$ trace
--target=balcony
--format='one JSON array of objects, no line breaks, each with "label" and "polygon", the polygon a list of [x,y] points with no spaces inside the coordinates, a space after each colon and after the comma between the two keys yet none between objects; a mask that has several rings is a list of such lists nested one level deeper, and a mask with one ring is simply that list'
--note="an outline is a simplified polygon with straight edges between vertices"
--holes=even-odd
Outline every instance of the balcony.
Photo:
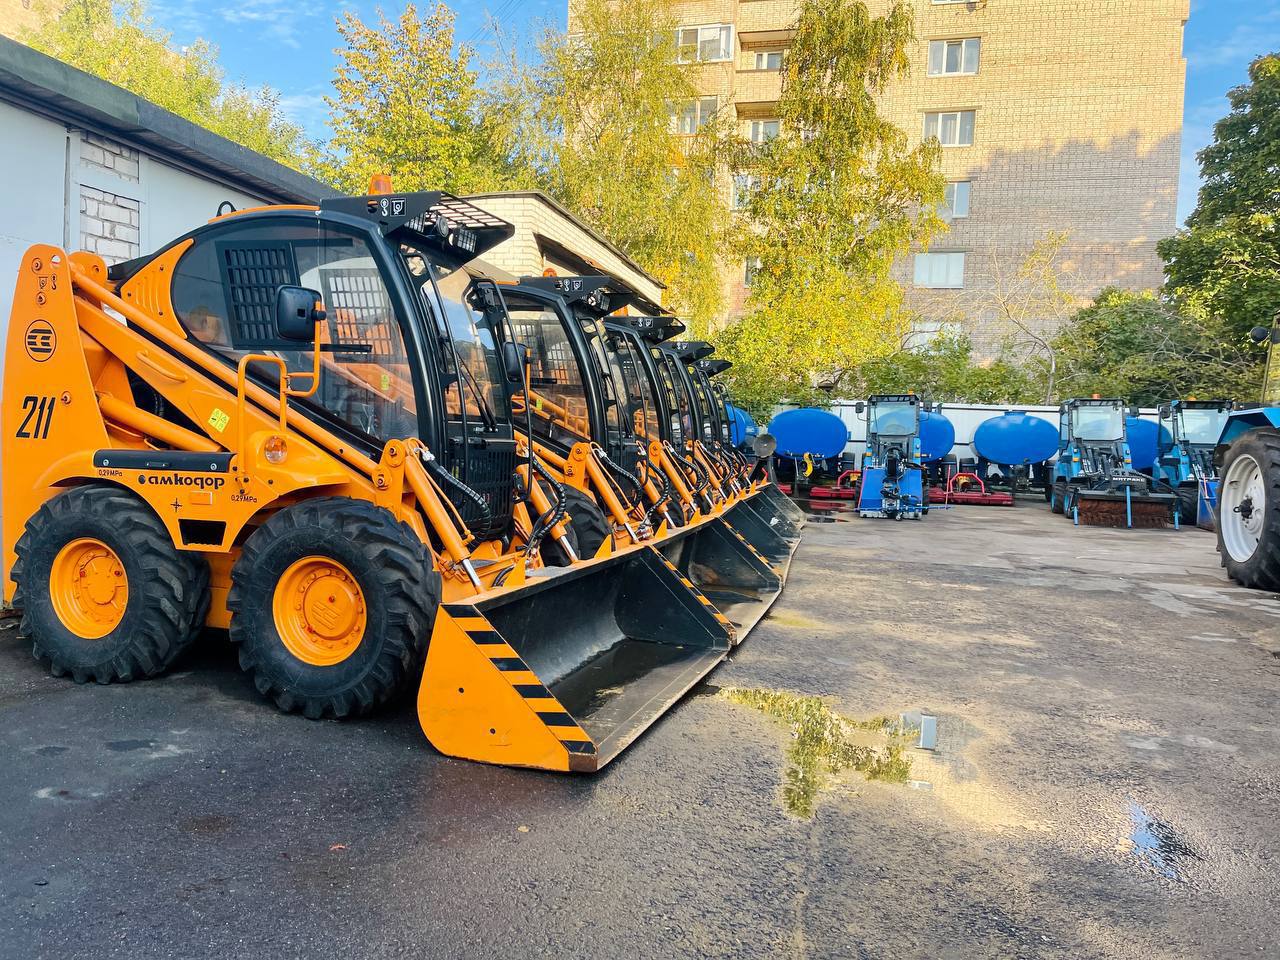
[{"label": "balcony", "polygon": [[745,47],[789,42],[793,34],[791,27],[799,13],[799,4],[790,0],[742,0],[738,5],[736,24],[740,44]]},{"label": "balcony", "polygon": [[781,72],[777,70],[749,70],[738,70],[736,74],[734,95],[740,114],[746,108],[762,105],[774,105],[779,98],[781,89]]}]

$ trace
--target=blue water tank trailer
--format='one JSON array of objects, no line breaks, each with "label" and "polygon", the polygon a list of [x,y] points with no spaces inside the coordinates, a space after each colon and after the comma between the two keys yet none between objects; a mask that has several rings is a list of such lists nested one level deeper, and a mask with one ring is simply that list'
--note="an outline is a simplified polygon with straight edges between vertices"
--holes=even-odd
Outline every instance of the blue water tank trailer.
[{"label": "blue water tank trailer", "polygon": [[750,443],[759,433],[759,427],[750,414],[735,405],[727,404],[730,420],[731,441],[734,446],[741,447]]},{"label": "blue water tank trailer", "polygon": [[985,421],[976,428],[973,439],[973,449],[982,460],[1003,466],[1027,466],[1048,461],[1057,453],[1059,442],[1058,427],[1046,420],[1022,411],[1011,411]]},{"label": "blue water tank trailer", "polygon": [[801,408],[781,412],[770,423],[766,431],[777,441],[777,454],[787,458],[799,460],[807,454],[813,459],[834,459],[840,456],[848,442],[848,431],[843,421],[835,415],[823,410],[812,408]]},{"label": "blue water tank trailer", "polygon": [[1126,419],[1126,436],[1130,452],[1132,469],[1150,474],[1156,463],[1162,443],[1166,446],[1172,442],[1167,430],[1157,423],[1128,415]]},{"label": "blue water tank trailer", "polygon": [[955,428],[951,421],[943,414],[939,412],[922,411],[919,416],[920,461],[925,464],[941,460],[950,454],[955,444]]}]

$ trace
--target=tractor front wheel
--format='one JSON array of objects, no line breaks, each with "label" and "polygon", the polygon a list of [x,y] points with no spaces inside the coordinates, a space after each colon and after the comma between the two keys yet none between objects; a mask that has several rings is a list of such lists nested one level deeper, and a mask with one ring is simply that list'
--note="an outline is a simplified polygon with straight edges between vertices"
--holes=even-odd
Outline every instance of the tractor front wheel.
[{"label": "tractor front wheel", "polygon": [[1280,430],[1257,429],[1244,434],[1229,447],[1224,458],[1219,491],[1217,526],[1219,552],[1229,576],[1243,586],[1280,592]]},{"label": "tractor front wheel", "polygon": [[129,492],[108,486],[82,486],[62,492],[45,503],[28,522],[15,548],[18,558],[12,575],[18,587],[14,605],[22,609],[21,634],[32,641],[34,654],[56,677],[70,674],[77,683],[127,681],[155,676],[165,670],[199,636],[209,604],[209,570],[203,556],[177,549],[164,524],[146,504]]},{"label": "tractor front wheel", "polygon": [[1051,512],[1055,514],[1064,514],[1066,507],[1066,502],[1068,498],[1068,484],[1064,481],[1058,480],[1053,483],[1051,490],[1050,501]]},{"label": "tractor front wheel", "polygon": [[413,681],[420,671],[441,596],[441,580],[423,543],[408,526],[398,522],[389,511],[362,501],[329,496],[282,508],[249,537],[232,569],[227,607],[231,611],[230,640],[238,646],[240,667],[251,676],[256,688],[286,712],[300,711],[309,718],[362,716],[393,699]]}]

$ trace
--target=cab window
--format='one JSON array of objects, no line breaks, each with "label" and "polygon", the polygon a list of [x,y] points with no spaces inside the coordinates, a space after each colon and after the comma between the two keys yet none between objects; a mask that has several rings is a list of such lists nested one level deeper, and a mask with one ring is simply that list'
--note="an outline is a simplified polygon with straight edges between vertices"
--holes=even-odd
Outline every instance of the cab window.
[{"label": "cab window", "polygon": [[[377,442],[419,435],[415,383],[398,316],[384,276],[365,239],[323,223],[240,224],[199,236],[174,269],[172,299],[179,320],[192,337],[234,364],[250,352],[280,357],[291,372],[310,373],[315,350],[307,344],[285,345],[275,334],[275,297],[280,285],[298,285],[318,291],[328,315],[317,331],[322,348],[319,387],[304,403]],[[250,368],[255,377],[274,383],[274,372],[264,364]]]}]

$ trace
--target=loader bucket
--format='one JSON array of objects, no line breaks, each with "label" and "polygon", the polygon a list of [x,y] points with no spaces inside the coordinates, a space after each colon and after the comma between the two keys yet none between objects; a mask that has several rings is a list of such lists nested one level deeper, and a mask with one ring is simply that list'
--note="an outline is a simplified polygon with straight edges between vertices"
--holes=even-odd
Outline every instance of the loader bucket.
[{"label": "loader bucket", "polygon": [[758,503],[758,496],[733,504],[721,517],[728,523],[785,579],[793,555],[800,541],[799,532],[790,535],[791,524],[772,511],[767,503]]},{"label": "loader bucket", "polygon": [[770,505],[773,510],[793,524],[797,532],[805,524],[805,514],[797,504],[788,496],[781,491],[775,483],[769,483],[760,490],[755,498]]},{"label": "loader bucket", "polygon": [[726,618],[651,547],[643,546],[530,580],[519,587],[488,592],[469,601],[443,604],[437,616],[418,696],[419,721],[430,742],[444,754],[485,762],[562,771],[594,772],[615,757],[725,657],[734,640],[734,630]]},{"label": "loader bucket", "polygon": [[[740,642],[765,614],[782,591],[784,576],[753,543],[751,539],[722,518],[713,518],[682,529],[654,545],[654,549],[694,588],[708,599],[731,623],[736,634],[735,642]],[[789,546],[765,527],[762,536],[772,538],[767,544],[776,554],[780,552],[790,559]]]}]

